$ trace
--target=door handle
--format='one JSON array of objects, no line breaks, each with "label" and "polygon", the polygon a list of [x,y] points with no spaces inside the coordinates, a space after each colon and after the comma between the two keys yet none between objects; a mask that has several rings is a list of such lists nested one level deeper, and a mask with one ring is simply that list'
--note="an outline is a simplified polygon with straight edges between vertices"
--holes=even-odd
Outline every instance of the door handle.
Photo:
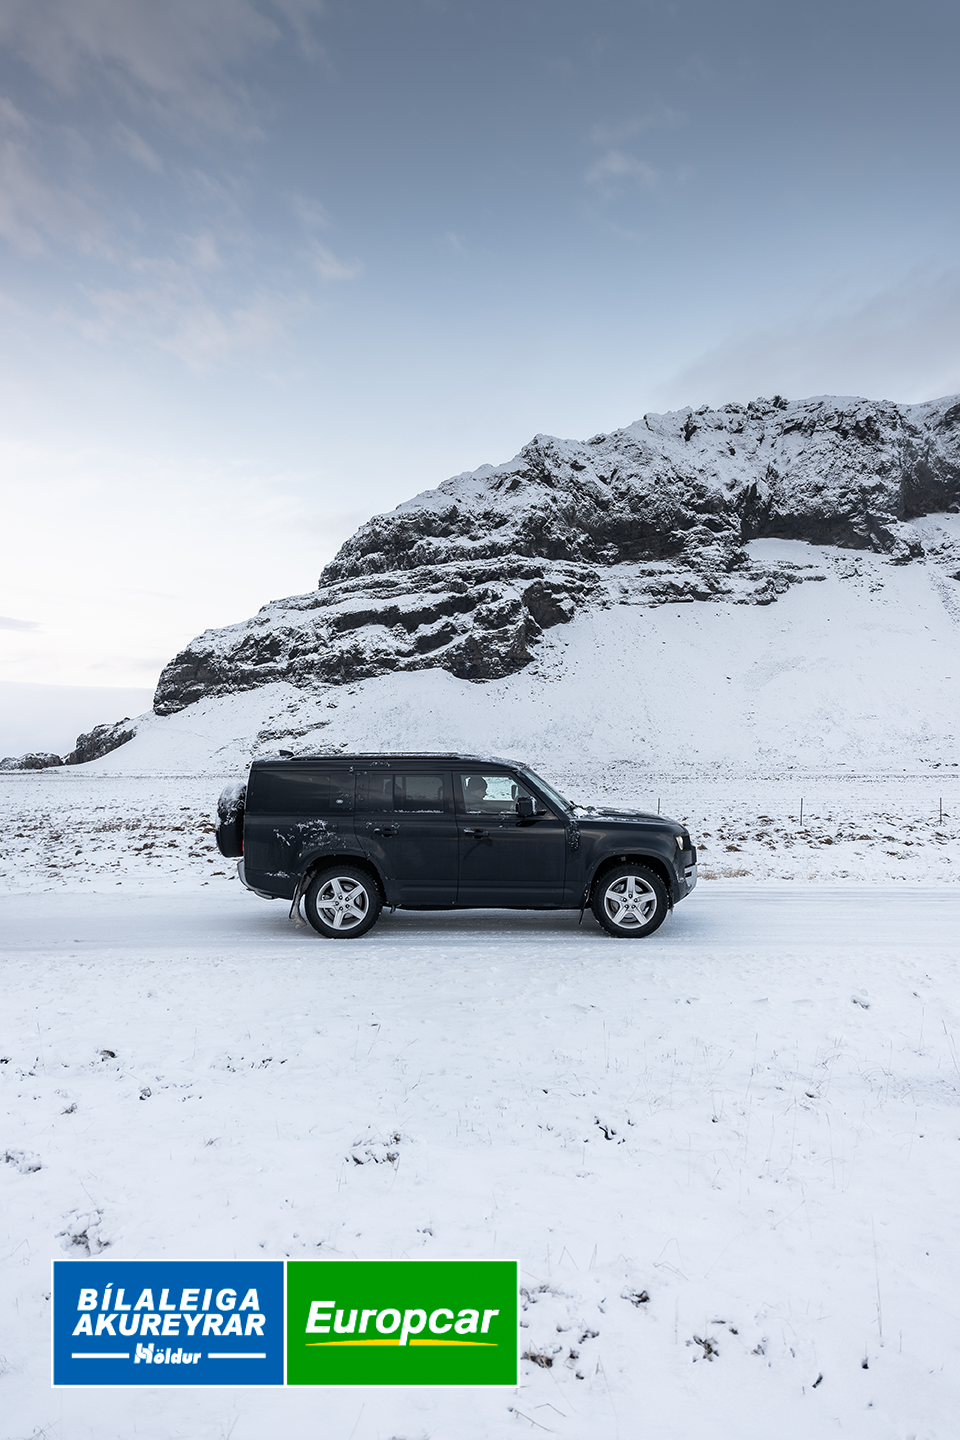
[{"label": "door handle", "polygon": [[476,838],[481,838],[486,836],[490,833],[488,830],[480,828],[466,828],[464,831],[465,834],[470,835]]},{"label": "door handle", "polygon": [[368,826],[372,833],[376,835],[380,835],[387,838],[397,833],[399,828],[398,826]]}]

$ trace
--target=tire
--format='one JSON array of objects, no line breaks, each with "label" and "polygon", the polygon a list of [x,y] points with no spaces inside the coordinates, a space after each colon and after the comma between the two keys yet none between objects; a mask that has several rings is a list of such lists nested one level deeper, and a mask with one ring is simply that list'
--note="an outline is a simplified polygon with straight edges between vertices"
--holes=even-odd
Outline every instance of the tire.
[{"label": "tire", "polygon": [[617,938],[643,938],[655,932],[663,922],[669,910],[669,899],[664,883],[655,872],[637,863],[624,863],[604,873],[595,886],[592,902],[593,912],[600,925]]},{"label": "tire", "polygon": [[304,901],[306,917],[314,929],[326,939],[349,939],[358,938],[368,932],[378,919],[382,908],[382,901],[376,881],[366,872],[348,865],[328,868],[315,877],[306,890]]}]

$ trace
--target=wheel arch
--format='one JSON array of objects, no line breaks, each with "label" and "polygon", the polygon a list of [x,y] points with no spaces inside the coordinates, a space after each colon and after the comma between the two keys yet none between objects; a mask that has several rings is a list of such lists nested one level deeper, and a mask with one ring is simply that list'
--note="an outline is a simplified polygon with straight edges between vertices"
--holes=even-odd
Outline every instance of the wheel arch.
[{"label": "wheel arch", "polygon": [[385,882],[376,865],[365,855],[339,850],[327,852],[311,857],[301,871],[298,883],[298,893],[304,893],[318,873],[341,863],[369,874],[375,882],[380,893],[381,902],[387,905]]},{"label": "wheel arch", "polygon": [[596,866],[589,880],[587,903],[591,902],[597,886],[604,874],[626,863],[637,863],[654,872],[663,882],[671,909],[673,904],[674,878],[661,856],[633,851],[622,851],[605,857]]}]

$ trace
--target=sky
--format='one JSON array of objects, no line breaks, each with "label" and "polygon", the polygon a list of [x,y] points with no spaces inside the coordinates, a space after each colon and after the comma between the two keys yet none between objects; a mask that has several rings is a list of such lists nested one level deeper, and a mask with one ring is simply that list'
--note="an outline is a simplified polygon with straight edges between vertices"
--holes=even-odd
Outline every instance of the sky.
[{"label": "sky", "polygon": [[960,9],[944,0],[809,0],[802,6],[750,0],[163,0],[0,0],[0,470],[5,523],[0,581],[0,715],[48,715],[49,742],[80,713],[68,698],[102,688],[105,721],[115,699],[148,696],[164,663],[202,629],[244,619],[269,599],[313,588],[323,564],[365,519],[463,470],[508,459],[537,432],[583,437],[630,423],[647,411],[773,395],[854,394],[912,402],[960,391],[960,99],[955,75]]}]

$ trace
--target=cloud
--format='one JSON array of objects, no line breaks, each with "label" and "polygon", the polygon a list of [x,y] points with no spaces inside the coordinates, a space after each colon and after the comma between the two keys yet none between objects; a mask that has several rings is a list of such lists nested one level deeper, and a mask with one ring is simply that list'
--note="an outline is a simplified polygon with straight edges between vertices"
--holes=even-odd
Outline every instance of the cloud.
[{"label": "cloud", "polygon": [[250,95],[238,75],[247,61],[282,41],[291,30],[301,53],[312,60],[321,52],[315,36],[315,26],[324,9],[320,0],[156,0],[0,0],[0,39],[52,87],[67,95],[90,89],[119,93],[135,108],[148,108],[178,130],[197,122],[219,130],[249,129]]},{"label": "cloud", "polygon": [[332,222],[328,212],[322,204],[314,199],[299,192],[293,192],[287,198],[291,209],[297,218],[307,227],[313,229],[324,229],[329,228]]},{"label": "cloud", "polygon": [[591,128],[589,139],[594,145],[606,147],[617,147],[652,130],[674,128],[686,122],[687,115],[683,112],[664,106],[644,115],[631,117],[612,123],[598,123]]},{"label": "cloud", "polygon": [[30,128],[30,122],[27,116],[6,96],[0,96],[0,121],[7,129],[23,132]]},{"label": "cloud", "polygon": [[317,37],[317,22],[324,13],[325,7],[322,0],[273,0],[274,8],[281,13],[297,37],[300,49],[306,59],[315,62],[319,60],[326,54]]},{"label": "cloud", "polygon": [[92,289],[85,292],[95,317],[75,322],[86,337],[104,344],[116,336],[146,339],[198,372],[206,371],[238,351],[261,347],[279,338],[293,310],[302,310],[307,302],[301,298],[262,293],[236,304],[218,303],[202,289],[194,276],[184,267],[159,262],[153,266],[153,280],[140,286]]},{"label": "cloud", "polygon": [[36,631],[39,627],[39,622],[21,620],[10,617],[0,616],[0,630],[15,631]]},{"label": "cloud", "polygon": [[687,365],[658,388],[655,402],[666,407],[703,403],[717,404],[777,393],[796,398],[818,394],[856,394],[905,402],[917,402],[960,392],[960,356],[956,338],[960,330],[960,269],[936,274],[914,271],[866,299],[810,303],[807,314],[785,316],[780,324],[746,334],[734,335]]},{"label": "cloud", "polygon": [[[291,277],[288,250],[274,279],[263,280],[265,264],[277,268],[276,241],[250,212],[257,191],[248,145],[276,100],[264,89],[263,70],[286,48],[314,62],[322,55],[317,30],[324,13],[322,0],[0,0],[0,44],[16,67],[30,115],[0,95],[0,238],[29,256],[46,257],[66,249],[66,265],[48,264],[60,284],[75,285],[80,302],[68,297],[59,303],[57,317],[99,344],[139,338],[181,358],[191,369],[206,369],[238,351],[271,343],[310,303],[318,282],[341,283],[358,277],[363,264],[314,241],[295,259],[300,273]],[[298,192],[289,199],[292,210],[314,235],[332,224],[320,202]],[[133,184],[122,154],[145,171]],[[77,265],[77,251],[97,266]]]},{"label": "cloud", "polygon": [[35,255],[45,253],[49,237],[70,237],[84,249],[89,248],[91,233],[97,223],[88,205],[74,192],[45,179],[33,151],[22,141],[9,135],[0,136],[0,235],[22,252]]},{"label": "cloud", "polygon": [[362,273],[364,267],[359,260],[342,261],[327,247],[315,243],[307,254],[317,274],[325,281],[340,281],[353,279]]},{"label": "cloud", "polygon": [[[664,172],[626,148],[627,143],[655,130],[674,128],[686,122],[687,116],[682,112],[666,106],[659,106],[652,111],[615,121],[594,124],[589,133],[590,142],[603,150],[586,169],[583,180],[607,200],[618,198],[629,190],[653,190],[659,186],[664,177]],[[682,170],[673,177],[682,180],[689,178]]]},{"label": "cloud", "polygon": [[644,160],[617,148],[608,148],[587,170],[584,177],[586,183],[595,186],[605,195],[611,196],[620,192],[625,184],[631,182],[648,189],[654,188],[660,180],[660,172]]},{"label": "cloud", "polygon": [[163,172],[163,163],[156,151],[134,130],[124,124],[118,124],[115,132],[117,147],[138,163],[155,173]]},{"label": "cloud", "polygon": [[189,266],[202,271],[210,271],[220,269],[223,264],[215,237],[207,231],[198,234],[182,237],[180,248]]}]

